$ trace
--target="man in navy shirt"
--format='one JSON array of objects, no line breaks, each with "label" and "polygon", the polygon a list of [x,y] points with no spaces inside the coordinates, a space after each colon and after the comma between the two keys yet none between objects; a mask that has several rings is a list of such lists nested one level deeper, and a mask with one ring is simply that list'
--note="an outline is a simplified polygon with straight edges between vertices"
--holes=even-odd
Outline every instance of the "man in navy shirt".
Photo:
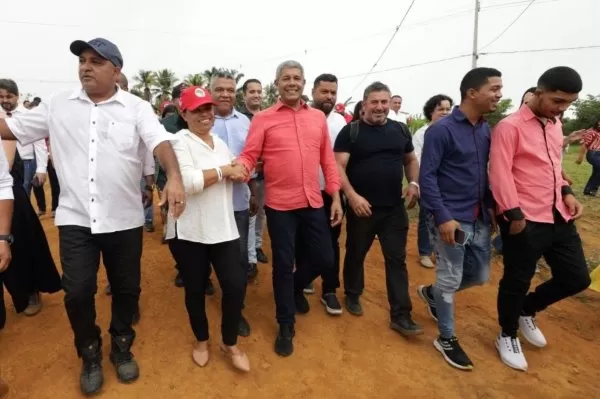
[{"label": "man in navy shirt", "polygon": [[437,253],[436,281],[434,285],[418,286],[418,294],[426,302],[430,314],[438,323],[440,335],[434,342],[435,347],[449,364],[463,370],[470,370],[474,366],[459,344],[454,332],[454,298],[456,292],[469,287],[482,284],[488,280],[491,251],[491,224],[495,223],[493,216],[493,202],[488,182],[488,165],[490,142],[490,131],[488,123],[483,119],[483,115],[495,110],[501,97],[502,82],[500,71],[490,68],[475,68],[466,74],[460,85],[461,103],[450,115],[431,125],[425,133],[420,170],[421,204],[429,212],[428,223],[432,243]]}]

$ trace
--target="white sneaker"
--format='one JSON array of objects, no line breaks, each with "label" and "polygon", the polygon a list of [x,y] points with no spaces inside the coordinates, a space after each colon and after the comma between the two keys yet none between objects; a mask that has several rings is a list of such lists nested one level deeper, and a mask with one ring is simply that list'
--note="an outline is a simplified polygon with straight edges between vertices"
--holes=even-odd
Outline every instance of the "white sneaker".
[{"label": "white sneaker", "polygon": [[430,257],[428,256],[420,256],[420,265],[426,268],[434,268],[435,266]]},{"label": "white sneaker", "polygon": [[510,337],[505,337],[500,334],[496,340],[496,347],[503,362],[511,368],[523,371],[527,371],[528,365],[523,353],[519,339]]},{"label": "white sneaker", "polygon": [[543,334],[536,324],[535,317],[527,316],[521,316],[518,321],[520,330],[524,338],[532,345],[539,348],[545,347],[548,344]]}]

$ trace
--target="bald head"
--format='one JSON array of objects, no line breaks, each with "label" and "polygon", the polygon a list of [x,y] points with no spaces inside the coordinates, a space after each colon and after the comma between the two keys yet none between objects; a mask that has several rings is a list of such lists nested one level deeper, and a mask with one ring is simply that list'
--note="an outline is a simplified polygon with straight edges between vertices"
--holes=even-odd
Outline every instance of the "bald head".
[{"label": "bald head", "polygon": [[128,80],[125,74],[124,73],[120,73],[119,77],[118,82],[117,82],[121,89],[125,91],[128,91]]}]

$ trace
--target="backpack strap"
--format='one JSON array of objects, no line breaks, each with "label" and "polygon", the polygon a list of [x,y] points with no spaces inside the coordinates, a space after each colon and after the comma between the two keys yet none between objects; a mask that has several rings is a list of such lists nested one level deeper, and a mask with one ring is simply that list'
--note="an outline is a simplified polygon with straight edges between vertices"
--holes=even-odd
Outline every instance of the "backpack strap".
[{"label": "backpack strap", "polygon": [[356,142],[358,136],[359,130],[359,121],[357,120],[350,122],[350,143],[353,144]]}]

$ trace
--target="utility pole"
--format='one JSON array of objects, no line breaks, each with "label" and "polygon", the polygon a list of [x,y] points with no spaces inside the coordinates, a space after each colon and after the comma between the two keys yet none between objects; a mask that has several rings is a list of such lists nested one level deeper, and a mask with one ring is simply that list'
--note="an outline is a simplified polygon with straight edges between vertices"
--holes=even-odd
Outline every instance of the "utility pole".
[{"label": "utility pole", "polygon": [[476,68],[477,66],[478,54],[477,50],[478,44],[478,20],[480,9],[480,2],[479,0],[475,0],[474,24],[473,46],[472,55],[472,68]]}]

